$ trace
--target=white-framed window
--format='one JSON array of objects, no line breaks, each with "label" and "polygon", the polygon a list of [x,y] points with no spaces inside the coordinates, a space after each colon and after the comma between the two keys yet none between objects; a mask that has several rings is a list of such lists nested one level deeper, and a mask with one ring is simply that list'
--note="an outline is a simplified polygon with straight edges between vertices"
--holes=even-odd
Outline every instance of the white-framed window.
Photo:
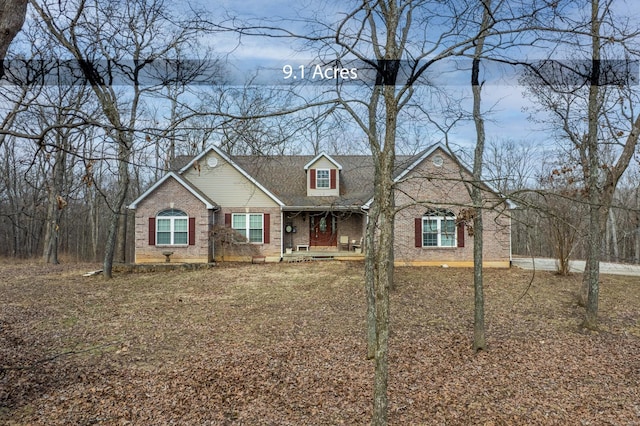
[{"label": "white-framed window", "polygon": [[183,211],[175,209],[170,209],[159,212],[156,218],[156,245],[187,245],[189,241],[188,236],[188,215]]},{"label": "white-framed window", "polygon": [[254,243],[263,243],[264,229],[264,215],[260,213],[232,213],[232,228],[241,235],[245,237],[247,242]]},{"label": "white-framed window", "polygon": [[422,247],[456,247],[456,220],[455,216],[450,210],[429,210],[422,218]]},{"label": "white-framed window", "polygon": [[321,189],[329,189],[330,187],[330,170],[328,169],[317,169],[316,172],[316,188]]}]

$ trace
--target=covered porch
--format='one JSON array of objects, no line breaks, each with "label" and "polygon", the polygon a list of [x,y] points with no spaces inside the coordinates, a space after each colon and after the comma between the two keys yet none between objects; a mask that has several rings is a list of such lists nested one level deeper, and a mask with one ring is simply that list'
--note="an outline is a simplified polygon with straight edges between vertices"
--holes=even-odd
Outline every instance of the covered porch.
[{"label": "covered porch", "polygon": [[366,223],[366,214],[359,209],[327,209],[318,208],[302,210],[289,210],[283,212],[283,258],[310,258],[314,259],[331,258],[347,258],[362,259],[364,250],[363,239]]}]

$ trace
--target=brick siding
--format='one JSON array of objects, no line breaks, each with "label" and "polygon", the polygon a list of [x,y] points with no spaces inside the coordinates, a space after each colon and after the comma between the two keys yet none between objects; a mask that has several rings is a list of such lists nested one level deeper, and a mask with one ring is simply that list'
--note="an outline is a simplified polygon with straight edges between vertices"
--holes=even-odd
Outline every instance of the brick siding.
[{"label": "brick siding", "polygon": [[[165,262],[166,258],[162,253],[169,251],[174,253],[170,256],[171,262],[208,263],[212,258],[209,247],[209,236],[213,219],[212,214],[201,201],[174,179],[169,178],[149,196],[140,202],[136,210],[135,231],[135,263],[158,263]],[[149,218],[155,217],[159,212],[171,208],[182,210],[190,217],[195,217],[195,245],[182,246],[149,245]]]},{"label": "brick siding", "polygon": [[[426,264],[468,264],[473,261],[473,238],[465,228],[464,247],[415,247],[415,219],[420,218],[431,208],[449,209],[456,215],[472,203],[466,185],[462,182],[460,168],[449,156],[437,151],[426,159],[399,183],[396,198],[396,207],[409,206],[397,212],[395,224],[395,259],[398,264],[406,263],[411,264],[421,263]],[[500,203],[495,194],[484,190],[485,204],[490,207],[498,203],[498,208],[483,210],[484,241],[483,248],[483,260],[488,263],[508,265],[510,258],[510,222],[509,213],[504,203]],[[430,159],[438,153],[444,158],[444,164],[437,168]],[[471,177],[465,174],[466,179]],[[421,203],[416,206],[416,201]]]},{"label": "brick siding", "polygon": [[269,214],[270,225],[269,223],[270,233],[269,243],[258,244],[254,243],[233,243],[223,244],[220,239],[216,239],[215,244],[215,260],[250,261],[252,257],[263,256],[269,261],[279,261],[281,256],[282,232],[281,215],[279,207],[262,208],[230,207],[225,207],[216,212],[215,217],[216,228],[225,226],[225,214],[241,213],[245,214],[250,213],[254,213]]}]

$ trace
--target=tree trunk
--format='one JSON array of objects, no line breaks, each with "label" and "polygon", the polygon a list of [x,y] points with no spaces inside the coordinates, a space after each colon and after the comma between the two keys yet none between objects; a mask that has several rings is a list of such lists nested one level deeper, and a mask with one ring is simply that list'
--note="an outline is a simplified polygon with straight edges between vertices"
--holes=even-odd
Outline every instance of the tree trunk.
[{"label": "tree trunk", "polygon": [[595,330],[597,327],[598,303],[599,295],[599,270],[601,233],[597,231],[600,229],[600,215],[597,206],[590,206],[589,219],[589,228],[586,267],[583,277],[583,295],[586,289],[585,302],[586,314],[583,326],[588,329]]},{"label": "tree trunk", "polygon": [[60,227],[59,220],[60,216],[58,212],[57,192],[52,188],[50,188],[48,196],[47,217],[45,225],[45,229],[43,249],[43,261],[52,264],[59,264],[58,251],[59,227]]},{"label": "tree trunk", "polygon": [[[9,46],[17,34],[23,26],[26,15],[28,0],[0,0],[0,59],[5,59]],[[0,65],[0,77],[4,76],[4,67]]]},{"label": "tree trunk", "polygon": [[481,108],[481,94],[482,86],[479,81],[480,65],[486,34],[490,26],[490,14],[491,0],[484,0],[483,5],[484,9],[482,22],[474,54],[471,77],[471,81],[473,96],[473,115],[476,132],[476,145],[474,154],[473,179],[471,190],[471,197],[474,210],[473,228],[474,232],[474,243],[473,247],[474,259],[474,327],[473,348],[475,352],[486,349],[484,313],[483,272],[483,227],[482,210],[483,206],[482,193],[479,186],[482,179],[482,173],[485,139],[485,131]]},{"label": "tree trunk", "polygon": [[[379,248],[378,243],[380,211],[379,202],[376,197],[376,192],[369,211],[365,239],[365,281],[367,305],[367,355],[368,359],[375,359],[377,350],[376,311],[376,291],[379,271],[378,268],[378,252]],[[369,113],[367,134],[374,160],[374,192],[380,187],[382,173],[379,165],[378,158],[380,154],[378,143],[378,137],[376,116],[381,90],[377,85],[373,89],[369,105]]]},{"label": "tree trunk", "polygon": [[375,190],[375,198],[379,204],[378,237],[375,253],[376,264],[375,291],[376,342],[375,361],[374,396],[374,409],[373,424],[379,426],[387,424],[388,420],[388,348],[390,311],[389,296],[394,274],[394,257],[393,253],[394,235],[394,211],[395,205],[394,201],[392,172],[394,159],[394,153],[386,148],[380,159],[379,167],[381,172],[380,183]]},{"label": "tree trunk", "polygon": [[634,215],[635,217],[634,223],[635,227],[634,237],[635,257],[635,263],[640,263],[640,186],[635,191],[635,203],[636,211]]},{"label": "tree trunk", "polygon": [[376,284],[377,268],[376,255],[377,251],[376,238],[376,230],[378,222],[378,214],[377,203],[373,202],[369,211],[365,239],[365,285],[367,308],[367,359],[375,359],[377,342],[376,337]]},{"label": "tree trunk", "polygon": [[48,263],[55,264],[59,264],[58,253],[58,243],[61,213],[67,203],[61,197],[64,181],[64,177],[66,166],[66,142],[63,135],[57,135],[57,144],[59,148],[55,153],[52,178],[48,187],[48,203],[45,230],[43,260]]},{"label": "tree trunk", "polygon": [[[611,252],[609,253],[610,259],[615,262],[620,262],[620,257],[619,246],[617,228],[616,219],[614,211],[610,209],[608,217],[609,219],[609,230],[610,236]],[[611,255],[613,256],[611,259]]]},{"label": "tree trunk", "polygon": [[57,249],[58,232],[57,209],[56,195],[58,194],[58,189],[52,181],[47,188],[47,210],[45,224],[45,229],[42,260],[47,263],[58,264]]},{"label": "tree trunk", "polygon": [[600,91],[600,31],[599,0],[591,0],[591,60],[592,64],[588,103],[588,125],[587,144],[585,148],[588,163],[586,167],[586,182],[588,190],[589,212],[589,223],[587,257],[587,266],[583,278],[583,286],[587,289],[586,312],[584,327],[594,329],[597,325],[597,320],[599,285],[599,269],[601,236],[600,211],[599,183],[600,175],[599,167],[598,140],[599,133],[598,122],[601,108]]},{"label": "tree trunk", "polygon": [[100,233],[99,226],[100,221],[98,216],[99,210],[97,205],[98,201],[97,195],[95,195],[91,192],[89,192],[90,214],[90,221],[91,231],[90,229],[91,247],[92,261],[98,261],[98,251],[99,237]]},{"label": "tree trunk", "polygon": [[[397,119],[400,108],[395,95],[395,86],[399,64],[397,46],[393,35],[387,39],[386,52],[387,58],[379,64],[386,69],[380,77],[379,86],[375,89],[370,108],[370,124],[376,126],[375,112],[377,108],[381,84],[384,103],[384,141],[382,147],[370,138],[374,155],[375,171],[374,201],[376,204],[377,225],[374,230],[377,243],[374,247],[374,257],[376,265],[374,280],[375,286],[375,327],[376,337],[374,391],[374,408],[372,425],[381,426],[388,424],[388,348],[390,305],[389,292],[393,288],[394,270],[394,229],[395,221],[394,174]],[[388,28],[391,35],[395,33],[397,21],[395,6],[388,16],[392,25]]]},{"label": "tree trunk", "polygon": [[126,206],[122,205],[124,206],[120,209],[120,213],[118,219],[118,228],[117,233],[116,252],[115,261],[122,264],[126,263],[126,255],[127,233],[127,221],[128,219]]},{"label": "tree trunk", "polygon": [[103,277],[108,280],[112,278],[113,263],[115,251],[119,220],[121,215],[120,213],[124,205],[128,190],[129,182],[129,178],[128,165],[130,153],[129,148],[130,145],[123,134],[119,142],[118,169],[118,190],[115,201],[111,209],[112,214],[109,226],[105,249],[103,264]]}]

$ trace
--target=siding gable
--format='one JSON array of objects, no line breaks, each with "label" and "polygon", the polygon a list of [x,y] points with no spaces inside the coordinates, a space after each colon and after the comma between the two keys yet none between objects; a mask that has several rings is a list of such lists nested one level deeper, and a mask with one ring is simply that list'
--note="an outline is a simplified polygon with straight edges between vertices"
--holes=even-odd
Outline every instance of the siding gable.
[{"label": "siding gable", "polygon": [[[340,196],[339,177],[341,166],[329,157],[321,154],[305,166],[307,177],[307,196]],[[317,170],[329,170],[329,188],[319,188],[317,180]]]},{"label": "siding gable", "polygon": [[257,182],[253,182],[234,165],[229,163],[224,157],[212,150],[198,159],[182,171],[183,175],[189,179],[196,187],[210,198],[216,200],[217,205],[254,208],[265,207],[275,207],[279,206],[272,196],[259,186]]}]

